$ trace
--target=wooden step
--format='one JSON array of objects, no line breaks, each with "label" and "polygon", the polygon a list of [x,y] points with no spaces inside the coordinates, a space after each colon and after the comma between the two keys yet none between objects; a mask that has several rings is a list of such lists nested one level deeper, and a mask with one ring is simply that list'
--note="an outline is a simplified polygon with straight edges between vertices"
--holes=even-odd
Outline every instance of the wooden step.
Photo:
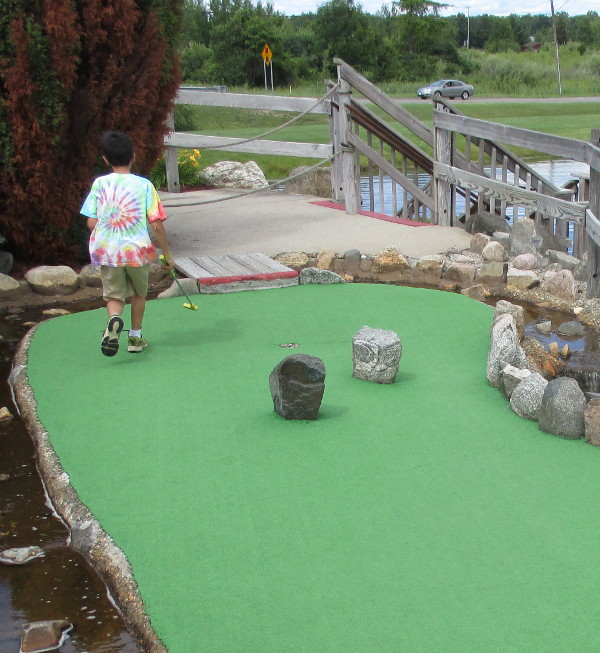
[{"label": "wooden step", "polygon": [[217,255],[198,257],[178,257],[174,259],[176,269],[190,278],[196,279],[201,293],[210,294],[246,290],[284,287],[298,284],[298,272],[281,264],[262,253],[253,254]]}]

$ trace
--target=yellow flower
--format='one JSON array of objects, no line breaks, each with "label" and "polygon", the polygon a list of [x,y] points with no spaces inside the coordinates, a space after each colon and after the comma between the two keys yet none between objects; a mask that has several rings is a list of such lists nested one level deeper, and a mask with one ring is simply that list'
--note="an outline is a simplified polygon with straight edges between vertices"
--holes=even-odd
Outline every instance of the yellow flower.
[{"label": "yellow flower", "polygon": [[198,149],[194,149],[193,152],[196,158],[197,157],[201,157],[201,154],[199,150]]}]

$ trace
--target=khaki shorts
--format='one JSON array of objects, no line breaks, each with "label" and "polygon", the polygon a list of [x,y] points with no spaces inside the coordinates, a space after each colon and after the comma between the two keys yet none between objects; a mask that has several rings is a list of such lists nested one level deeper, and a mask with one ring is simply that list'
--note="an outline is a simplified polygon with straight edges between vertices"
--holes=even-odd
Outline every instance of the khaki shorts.
[{"label": "khaki shorts", "polygon": [[134,295],[146,296],[148,287],[149,265],[145,265],[138,267],[129,267],[131,266],[117,267],[101,266],[101,277],[103,285],[103,299],[107,301],[112,299],[120,301],[124,303],[128,297]]}]

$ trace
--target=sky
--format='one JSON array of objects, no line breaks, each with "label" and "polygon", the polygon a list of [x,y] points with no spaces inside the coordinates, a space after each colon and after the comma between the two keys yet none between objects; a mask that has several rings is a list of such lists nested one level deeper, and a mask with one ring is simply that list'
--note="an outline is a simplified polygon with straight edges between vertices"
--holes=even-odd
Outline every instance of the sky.
[{"label": "sky", "polygon": [[[550,0],[466,0],[457,0],[457,3],[442,10],[441,15],[453,15],[461,13],[472,16],[484,14],[503,16],[514,14],[520,15],[531,14],[536,15],[540,14],[551,15]],[[287,15],[297,15],[310,12],[314,13],[325,0],[272,0],[275,9]],[[554,0],[554,9],[556,13],[565,12],[571,16],[584,15],[589,11],[600,11],[598,0]],[[375,15],[385,3],[384,0],[355,0],[356,4],[360,4],[365,12]]]}]

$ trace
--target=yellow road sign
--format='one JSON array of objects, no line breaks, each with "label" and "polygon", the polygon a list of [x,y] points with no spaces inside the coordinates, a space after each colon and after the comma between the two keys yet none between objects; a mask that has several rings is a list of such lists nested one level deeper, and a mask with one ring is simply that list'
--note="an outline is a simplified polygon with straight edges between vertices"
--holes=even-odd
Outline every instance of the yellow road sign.
[{"label": "yellow road sign", "polygon": [[269,65],[272,59],[272,52],[268,45],[269,44],[265,44],[262,51],[261,55],[266,64]]}]

